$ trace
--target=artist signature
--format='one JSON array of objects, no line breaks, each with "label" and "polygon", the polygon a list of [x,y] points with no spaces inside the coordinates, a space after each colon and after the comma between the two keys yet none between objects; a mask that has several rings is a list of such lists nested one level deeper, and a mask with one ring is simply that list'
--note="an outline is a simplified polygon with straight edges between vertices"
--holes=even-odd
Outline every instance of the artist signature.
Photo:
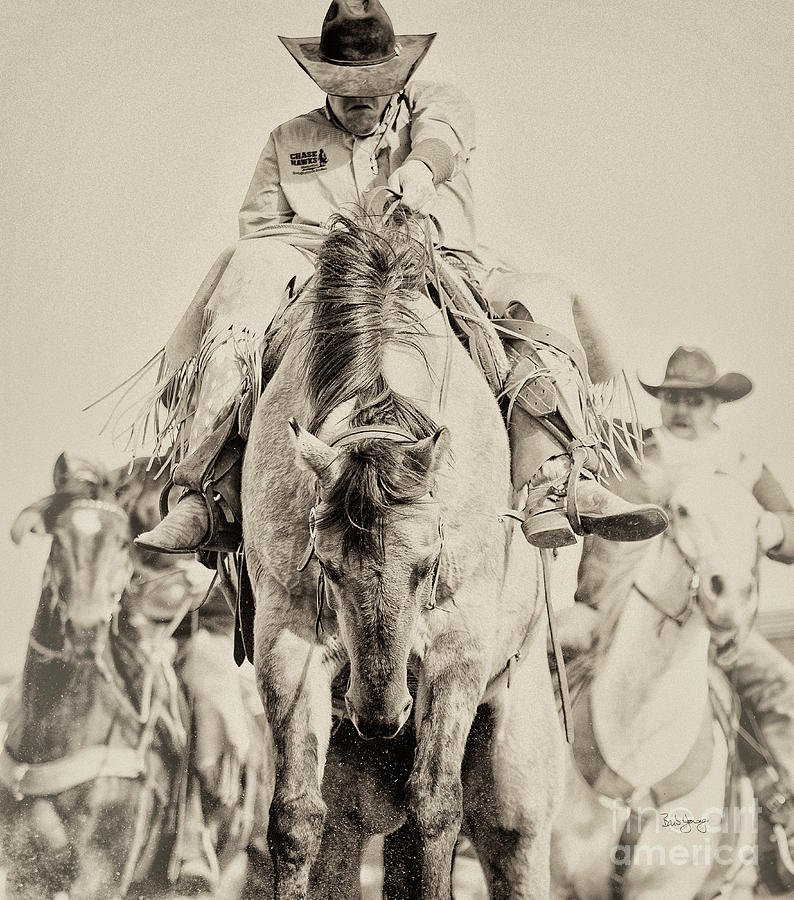
[{"label": "artist signature", "polygon": [[697,819],[686,816],[679,816],[678,814],[662,813],[662,826],[674,828],[685,834],[691,833],[693,825],[699,833],[706,833],[708,820],[707,818]]}]

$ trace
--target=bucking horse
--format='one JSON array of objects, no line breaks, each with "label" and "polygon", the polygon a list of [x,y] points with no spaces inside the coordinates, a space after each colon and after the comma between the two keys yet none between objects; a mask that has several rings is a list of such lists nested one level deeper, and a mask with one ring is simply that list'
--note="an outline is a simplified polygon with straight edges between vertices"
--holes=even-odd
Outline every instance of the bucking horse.
[{"label": "bucking horse", "polygon": [[536,898],[548,896],[551,823],[563,773],[562,735],[547,662],[544,597],[539,552],[526,544],[509,510],[513,505],[507,432],[499,404],[450,326],[448,317],[423,290],[428,259],[410,224],[364,218],[338,218],[319,252],[314,278],[287,314],[292,318],[280,361],[256,408],[244,462],[242,489],[245,553],[255,600],[255,668],[275,744],[276,782],[268,832],[279,900],[316,896],[358,897],[360,852],[371,835],[386,832],[386,896],[449,899],[453,847],[461,829],[472,837],[493,897]]}]

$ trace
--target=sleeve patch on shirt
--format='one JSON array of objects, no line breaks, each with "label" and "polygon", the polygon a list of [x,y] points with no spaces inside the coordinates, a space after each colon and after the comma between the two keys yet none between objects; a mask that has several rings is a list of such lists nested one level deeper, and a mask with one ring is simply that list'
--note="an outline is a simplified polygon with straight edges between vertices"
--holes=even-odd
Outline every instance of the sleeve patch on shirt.
[{"label": "sleeve patch on shirt", "polygon": [[292,174],[298,175],[302,175],[326,170],[328,166],[328,159],[325,149],[321,148],[316,150],[307,150],[290,153],[290,165]]}]

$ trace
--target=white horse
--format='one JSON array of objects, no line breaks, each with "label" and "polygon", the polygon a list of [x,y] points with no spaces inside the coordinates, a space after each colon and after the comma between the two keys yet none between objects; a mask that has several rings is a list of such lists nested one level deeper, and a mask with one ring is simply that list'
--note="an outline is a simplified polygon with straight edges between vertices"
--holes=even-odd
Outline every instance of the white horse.
[{"label": "white horse", "polygon": [[751,493],[726,474],[678,484],[669,499],[671,527],[646,547],[597,547],[599,561],[608,560],[600,578],[625,585],[617,596],[606,597],[599,614],[583,603],[576,604],[578,617],[592,616],[593,648],[573,663],[575,742],[568,755],[565,798],[555,821],[552,848],[553,898],[676,898],[713,897],[754,855],[752,798],[728,789],[735,756],[730,726],[732,694],[712,662],[729,663],[752,624],[757,608],[757,524],[761,510]]}]

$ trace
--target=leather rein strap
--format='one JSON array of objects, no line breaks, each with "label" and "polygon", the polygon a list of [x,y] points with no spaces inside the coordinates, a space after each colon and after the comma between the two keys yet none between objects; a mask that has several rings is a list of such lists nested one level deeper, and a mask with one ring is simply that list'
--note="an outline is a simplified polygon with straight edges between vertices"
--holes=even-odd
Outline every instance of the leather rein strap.
[{"label": "leather rein strap", "polygon": [[[683,627],[691,615],[697,600],[700,583],[699,569],[687,556],[671,534],[667,532],[661,538],[659,556],[654,559],[652,567],[646,557],[645,565],[631,586],[641,597],[664,617]],[[660,582],[660,574],[673,569],[673,575]],[[676,610],[675,600],[683,596],[683,604]]]}]

